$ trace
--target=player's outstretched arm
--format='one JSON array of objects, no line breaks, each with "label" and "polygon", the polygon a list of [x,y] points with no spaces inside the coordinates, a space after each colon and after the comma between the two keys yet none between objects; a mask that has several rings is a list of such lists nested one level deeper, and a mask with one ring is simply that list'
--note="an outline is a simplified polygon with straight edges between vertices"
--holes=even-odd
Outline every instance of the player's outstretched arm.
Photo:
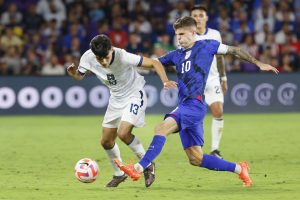
[{"label": "player's outstretched arm", "polygon": [[147,68],[154,68],[159,76],[163,84],[165,89],[170,89],[175,88],[177,87],[177,83],[173,81],[169,80],[166,74],[166,72],[162,64],[158,61],[157,60],[145,57],[143,57],[143,61],[141,65],[142,67]]},{"label": "player's outstretched arm", "polygon": [[72,64],[68,66],[67,71],[68,75],[72,77],[73,79],[77,80],[81,80],[85,77],[83,76],[78,72],[77,68],[74,64],[73,62]]},{"label": "player's outstretched arm", "polygon": [[278,74],[279,71],[274,67],[268,64],[263,63],[256,59],[247,52],[238,47],[230,46],[228,46],[228,49],[227,54],[230,54],[235,56],[240,59],[247,61],[256,65],[261,69],[259,70],[266,71],[272,71],[277,74]]}]

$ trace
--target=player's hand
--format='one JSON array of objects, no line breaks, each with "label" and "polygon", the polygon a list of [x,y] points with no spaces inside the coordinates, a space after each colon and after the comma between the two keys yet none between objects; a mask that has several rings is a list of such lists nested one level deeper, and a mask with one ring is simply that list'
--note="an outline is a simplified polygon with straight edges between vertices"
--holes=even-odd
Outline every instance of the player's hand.
[{"label": "player's hand", "polygon": [[258,66],[260,69],[260,70],[265,71],[272,71],[277,74],[280,72],[274,67],[268,64],[263,63],[259,63]]},{"label": "player's hand", "polygon": [[164,89],[173,89],[177,88],[177,83],[175,81],[167,80],[169,81],[165,81],[164,84]]},{"label": "player's hand", "polygon": [[72,64],[68,66],[67,71],[68,74],[73,77],[74,76],[76,75],[77,68],[76,67],[73,62]]},{"label": "player's hand", "polygon": [[228,86],[227,81],[223,80],[221,82],[222,91],[225,96],[228,90]]}]

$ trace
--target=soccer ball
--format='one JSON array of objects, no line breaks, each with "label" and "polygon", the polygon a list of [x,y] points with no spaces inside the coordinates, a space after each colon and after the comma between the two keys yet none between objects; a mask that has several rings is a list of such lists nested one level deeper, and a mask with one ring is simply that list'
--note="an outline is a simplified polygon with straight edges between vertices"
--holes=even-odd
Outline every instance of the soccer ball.
[{"label": "soccer ball", "polygon": [[89,158],[83,158],[77,162],[74,169],[76,178],[81,182],[86,183],[91,183],[95,181],[99,173],[99,168],[97,162]]}]

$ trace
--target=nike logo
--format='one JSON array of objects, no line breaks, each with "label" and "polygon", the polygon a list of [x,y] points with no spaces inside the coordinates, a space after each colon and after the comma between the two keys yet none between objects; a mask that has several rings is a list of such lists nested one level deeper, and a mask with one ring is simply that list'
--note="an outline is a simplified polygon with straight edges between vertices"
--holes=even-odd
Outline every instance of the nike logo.
[{"label": "nike logo", "polygon": [[153,170],[151,172],[152,175],[155,175],[155,165],[156,164],[152,163],[152,168]]},{"label": "nike logo", "polygon": [[82,163],[80,163],[86,165],[86,166],[90,165],[86,162]]},{"label": "nike logo", "polygon": [[154,145],[150,145],[152,146],[149,146],[148,150],[153,150],[154,149]]}]

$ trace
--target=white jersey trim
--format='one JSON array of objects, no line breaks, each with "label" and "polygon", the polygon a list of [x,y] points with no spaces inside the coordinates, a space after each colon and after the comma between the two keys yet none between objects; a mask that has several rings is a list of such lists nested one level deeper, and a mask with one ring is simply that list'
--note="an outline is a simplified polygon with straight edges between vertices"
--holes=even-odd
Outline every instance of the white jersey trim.
[{"label": "white jersey trim", "polygon": [[217,53],[218,54],[226,54],[228,51],[228,47],[229,49],[228,45],[227,45],[220,43]]}]

